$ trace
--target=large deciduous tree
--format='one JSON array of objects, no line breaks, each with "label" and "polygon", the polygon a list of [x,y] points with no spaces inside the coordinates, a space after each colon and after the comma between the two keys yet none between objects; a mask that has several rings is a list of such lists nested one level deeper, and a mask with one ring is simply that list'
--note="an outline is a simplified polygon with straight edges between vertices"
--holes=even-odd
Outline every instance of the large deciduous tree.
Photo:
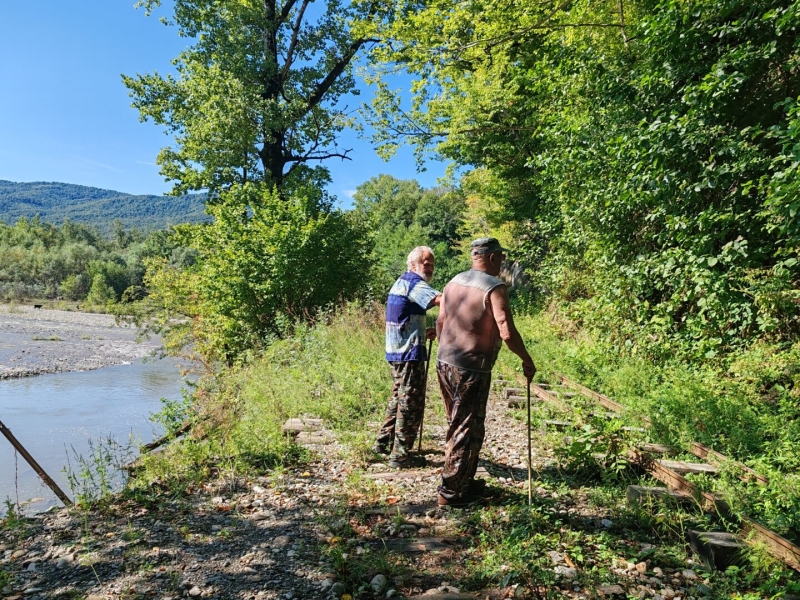
[{"label": "large deciduous tree", "polygon": [[[348,150],[337,146],[336,135],[349,124],[350,116],[342,98],[357,91],[350,67],[369,39],[351,32],[351,23],[378,18],[376,1],[304,0],[175,0],[173,18],[162,20],[193,44],[172,61],[177,73],[122,76],[141,118],[162,125],[174,136],[174,145],[164,148],[156,158],[164,176],[175,183],[174,192],[204,189],[218,191],[236,184],[263,181],[283,192],[326,179],[324,167],[313,167],[328,158],[347,158]],[[143,0],[139,3],[149,12],[160,6],[162,0]]]}]

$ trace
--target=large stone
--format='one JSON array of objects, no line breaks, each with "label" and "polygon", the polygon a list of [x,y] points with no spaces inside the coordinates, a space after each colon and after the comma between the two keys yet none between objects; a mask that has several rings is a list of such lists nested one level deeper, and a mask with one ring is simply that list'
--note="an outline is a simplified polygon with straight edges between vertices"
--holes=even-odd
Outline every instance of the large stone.
[{"label": "large stone", "polygon": [[620,585],[615,584],[611,585],[605,585],[599,586],[597,591],[602,595],[611,597],[618,596],[627,596],[625,591]]},{"label": "large stone", "polygon": [[710,568],[725,570],[730,566],[740,564],[743,558],[742,551],[746,544],[736,536],[726,532],[703,532],[690,529],[687,533],[687,539],[694,553]]}]

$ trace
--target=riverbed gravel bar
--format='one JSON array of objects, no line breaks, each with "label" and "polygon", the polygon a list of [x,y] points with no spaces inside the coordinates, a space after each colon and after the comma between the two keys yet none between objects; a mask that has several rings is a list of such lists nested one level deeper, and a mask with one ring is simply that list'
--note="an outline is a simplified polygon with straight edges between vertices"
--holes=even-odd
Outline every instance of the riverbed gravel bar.
[{"label": "riverbed gravel bar", "polygon": [[0,379],[35,376],[41,374],[91,370],[141,360],[159,350],[160,340],[154,339],[137,341],[137,328],[125,324],[119,325],[113,315],[44,309],[21,305],[0,305]]}]

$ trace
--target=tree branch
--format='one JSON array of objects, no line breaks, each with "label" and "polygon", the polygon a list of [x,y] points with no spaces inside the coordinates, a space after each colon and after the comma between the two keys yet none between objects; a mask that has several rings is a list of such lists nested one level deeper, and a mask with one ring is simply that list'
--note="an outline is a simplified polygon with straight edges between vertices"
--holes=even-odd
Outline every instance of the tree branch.
[{"label": "tree branch", "polygon": [[295,4],[297,0],[286,0],[286,1],[279,14],[277,24],[282,24],[288,17],[291,10]]},{"label": "tree branch", "polygon": [[281,80],[285,81],[293,61],[293,56],[299,37],[299,32],[301,28],[305,11],[311,0],[303,0],[303,1],[292,29],[292,37],[286,54],[285,63],[281,73]]}]

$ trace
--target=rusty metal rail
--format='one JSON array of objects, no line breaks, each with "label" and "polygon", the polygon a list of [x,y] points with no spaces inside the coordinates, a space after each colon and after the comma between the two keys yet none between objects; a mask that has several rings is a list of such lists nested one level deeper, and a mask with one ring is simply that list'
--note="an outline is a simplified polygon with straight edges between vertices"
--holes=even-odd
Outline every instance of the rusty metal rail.
[{"label": "rusty metal rail", "polygon": [[[704,511],[717,513],[724,516],[733,516],[730,508],[724,500],[708,492],[703,491],[676,471],[675,466],[668,461],[661,461],[653,458],[653,451],[662,452],[671,448],[652,444],[646,444],[639,448],[627,450],[628,459],[681,496],[695,501]],[[750,543],[762,543],[772,555],[781,560],[793,569],[800,571],[800,547],[746,516],[738,516],[742,525],[740,536]],[[697,457],[716,464],[695,465],[699,468],[712,467],[729,464],[736,466],[744,474],[739,478],[748,482],[756,482],[763,485],[768,483],[768,479],[743,464],[697,442],[691,442],[688,451]],[[562,374],[556,373],[556,376],[562,385],[575,390],[584,396],[597,402],[602,406],[618,414],[625,413],[625,407],[607,397],[571,380]],[[572,412],[572,408],[554,392],[540,385],[532,384],[531,388],[537,398],[554,405],[563,412]],[[649,418],[641,417],[648,425],[653,424]],[[685,466],[689,463],[676,463]]]}]

